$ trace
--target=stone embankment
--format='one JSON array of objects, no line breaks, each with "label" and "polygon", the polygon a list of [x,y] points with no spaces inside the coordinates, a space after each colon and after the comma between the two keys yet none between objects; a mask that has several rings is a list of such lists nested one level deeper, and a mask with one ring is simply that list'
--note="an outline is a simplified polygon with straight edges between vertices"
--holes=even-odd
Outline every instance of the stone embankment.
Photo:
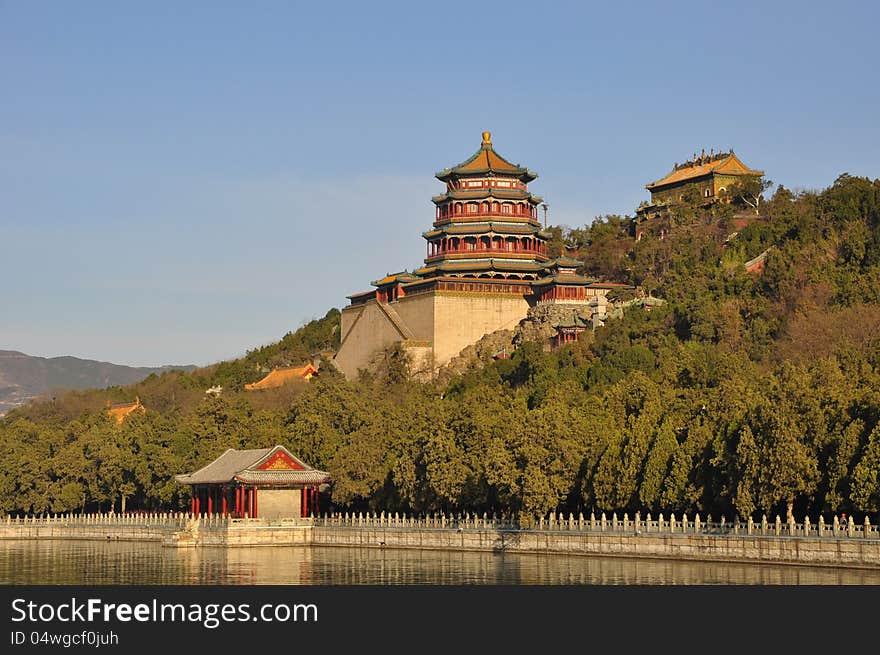
[{"label": "stone embankment", "polygon": [[453,517],[438,515],[418,518],[394,515],[332,514],[303,519],[234,519],[226,517],[168,513],[147,515],[117,514],[10,519],[0,523],[0,539],[79,539],[109,541],[155,541],[169,547],[333,546],[555,554],[641,558],[880,568],[880,531],[867,520],[863,524],[847,523],[805,520],[801,523],[776,521],[717,522],[684,516],[639,516],[552,516],[541,519],[528,530],[503,519],[467,515]]}]

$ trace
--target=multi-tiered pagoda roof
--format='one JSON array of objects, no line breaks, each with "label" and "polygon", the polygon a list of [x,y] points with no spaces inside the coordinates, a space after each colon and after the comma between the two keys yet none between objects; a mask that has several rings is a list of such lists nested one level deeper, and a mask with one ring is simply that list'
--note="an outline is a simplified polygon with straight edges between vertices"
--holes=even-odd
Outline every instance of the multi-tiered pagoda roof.
[{"label": "multi-tiered pagoda roof", "polygon": [[[550,300],[586,301],[589,296],[621,285],[602,283],[575,273],[581,262],[567,257],[553,259],[549,258],[547,242],[552,236],[542,228],[537,213],[544,200],[531,193],[527,185],[539,176],[527,168],[509,161],[495,151],[489,132],[484,132],[479,150],[462,163],[435,173],[436,178],[446,184],[445,192],[432,198],[435,208],[435,219],[431,229],[421,234],[427,242],[427,254],[423,266],[414,271],[393,272],[371,283],[377,290],[348,296],[354,305],[376,298],[380,302],[393,302],[411,293],[425,291],[438,284],[443,288],[465,291],[515,293]],[[454,282],[454,287],[442,285]]]},{"label": "multi-tiered pagoda roof", "polygon": [[480,149],[465,161],[455,166],[436,173],[436,177],[442,181],[448,181],[458,177],[488,174],[498,174],[504,176],[514,176],[525,184],[534,180],[539,176],[526,168],[511,163],[501,156],[492,148],[491,133],[484,132]]},{"label": "multi-tiered pagoda roof", "polygon": [[550,235],[543,231],[538,220],[538,207],[543,200],[529,192],[527,184],[537,178],[537,174],[524,167],[510,162],[495,151],[488,131],[484,132],[479,150],[464,162],[436,173],[437,179],[446,183],[446,192],[431,199],[436,207],[433,229],[422,234],[429,244],[425,266],[415,271],[415,275],[426,278],[451,277],[456,279],[509,280],[535,280],[543,273],[547,260],[547,240]]}]

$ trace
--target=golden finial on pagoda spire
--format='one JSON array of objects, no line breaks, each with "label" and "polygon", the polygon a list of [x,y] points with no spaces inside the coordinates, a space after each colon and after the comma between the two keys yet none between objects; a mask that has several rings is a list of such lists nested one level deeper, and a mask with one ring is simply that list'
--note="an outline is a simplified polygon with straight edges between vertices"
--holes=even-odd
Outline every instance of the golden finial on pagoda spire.
[{"label": "golden finial on pagoda spire", "polygon": [[491,132],[487,131],[483,131],[485,132],[482,132],[482,145],[485,146],[490,146],[492,145],[491,138]]}]

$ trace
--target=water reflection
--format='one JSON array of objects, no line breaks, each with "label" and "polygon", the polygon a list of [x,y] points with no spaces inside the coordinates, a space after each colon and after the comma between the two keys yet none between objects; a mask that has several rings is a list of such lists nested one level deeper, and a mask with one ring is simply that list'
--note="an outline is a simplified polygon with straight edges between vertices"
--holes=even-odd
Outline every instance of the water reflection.
[{"label": "water reflection", "polygon": [[557,555],[500,554],[444,551],[390,550],[332,547],[293,547],[166,549],[155,543],[32,541],[0,541],[0,584],[239,584],[243,585],[276,584],[311,585],[340,584],[477,584],[618,585],[622,584],[675,585],[711,584],[822,585],[880,584],[880,571],[791,566],[685,562]]}]

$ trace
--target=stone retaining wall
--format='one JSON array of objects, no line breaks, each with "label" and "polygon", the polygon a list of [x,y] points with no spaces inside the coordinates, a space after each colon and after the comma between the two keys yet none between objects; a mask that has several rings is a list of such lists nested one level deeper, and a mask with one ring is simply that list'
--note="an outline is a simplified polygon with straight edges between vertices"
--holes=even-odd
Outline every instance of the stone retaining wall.
[{"label": "stone retaining wall", "polygon": [[863,540],[773,537],[769,536],[722,536],[675,534],[662,535],[644,534],[638,535],[532,531],[429,529],[314,527],[312,543],[316,545],[445,550],[460,550],[552,554],[568,554],[708,561],[777,563],[880,568],[880,540]]},{"label": "stone retaining wall", "polygon": [[333,546],[553,554],[569,554],[618,557],[880,568],[880,541],[876,526],[845,524],[806,521],[801,524],[763,521],[731,524],[703,522],[699,517],[639,518],[574,518],[554,517],[540,520],[535,529],[521,530],[503,520],[485,517],[403,517],[396,515],[333,515],[303,519],[237,519],[171,513],[150,515],[97,515],[10,519],[0,523],[0,539],[71,539],[109,541],[156,541],[170,547]]}]

